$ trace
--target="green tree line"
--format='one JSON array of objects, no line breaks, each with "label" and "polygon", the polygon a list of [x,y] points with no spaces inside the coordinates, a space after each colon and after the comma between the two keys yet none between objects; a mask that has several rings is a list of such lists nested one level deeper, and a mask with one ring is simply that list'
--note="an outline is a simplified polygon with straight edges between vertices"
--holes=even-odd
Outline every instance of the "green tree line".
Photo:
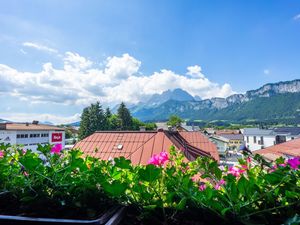
[{"label": "green tree line", "polygon": [[111,113],[110,108],[103,109],[99,101],[94,104],[92,104],[84,109],[82,113],[79,131],[79,139],[82,139],[92,134],[96,131],[107,131],[112,130],[110,131],[119,130],[139,130],[142,125],[147,130],[154,130],[156,127],[155,123],[144,123],[136,118],[133,118],[129,110],[123,102],[120,104],[116,114]]}]

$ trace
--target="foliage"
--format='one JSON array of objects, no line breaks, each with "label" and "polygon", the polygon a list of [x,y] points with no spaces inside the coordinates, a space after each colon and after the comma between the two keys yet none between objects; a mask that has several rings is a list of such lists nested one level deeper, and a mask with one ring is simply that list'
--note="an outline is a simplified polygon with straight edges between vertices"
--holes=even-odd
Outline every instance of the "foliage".
[{"label": "foliage", "polygon": [[126,107],[126,105],[122,102],[119,107],[117,111],[118,118],[120,119],[120,126],[121,130],[130,130],[132,128],[133,124],[132,116],[131,116],[130,112]]},{"label": "foliage", "polygon": [[180,117],[175,115],[171,115],[169,118],[168,123],[167,121],[167,125],[169,125],[173,127],[179,127],[183,121]]},{"label": "foliage", "polygon": [[237,166],[221,168],[216,161],[209,158],[199,158],[192,162],[187,162],[182,152],[172,147],[169,155],[166,151],[154,156],[149,160],[148,165],[141,165],[133,166],[130,161],[122,157],[112,160],[104,161],[88,156],[84,156],[80,150],[62,151],[60,146],[39,146],[40,155],[29,150],[25,152],[22,148],[0,145],[0,212],[6,209],[8,196],[14,200],[13,208],[20,205],[19,209],[26,215],[30,215],[34,209],[43,215],[46,206],[52,210],[47,212],[54,216],[58,211],[69,217],[67,211],[76,215],[95,216],[98,209],[95,205],[111,205],[116,201],[124,205],[129,205],[137,210],[136,220],[151,218],[154,224],[178,224],[178,218],[183,214],[187,215],[193,211],[197,216],[184,219],[190,221],[194,219],[199,222],[199,218],[206,224],[235,224],[281,224],[289,219],[291,224],[299,220],[298,214],[300,207],[300,158],[286,160],[281,158],[274,163],[270,163],[256,155],[254,159],[245,156]]},{"label": "foliage", "polygon": [[82,114],[81,117],[81,121],[79,131],[79,138],[82,139],[94,133],[95,131],[100,130],[107,130],[108,128],[108,121],[105,114],[104,113],[102,107],[99,102],[94,103],[96,104],[92,104],[88,107],[84,109]]},{"label": "foliage", "polygon": [[[129,110],[127,109],[125,104],[123,103],[120,104],[117,114],[112,114],[109,108],[106,108],[104,113],[102,107],[99,102],[98,102],[84,109],[82,114],[81,119],[79,131],[79,139],[82,139],[92,134],[96,131],[107,130],[139,130],[142,125],[148,130],[154,130],[157,126],[153,123],[144,123],[137,119],[132,117]],[[66,135],[70,135],[67,133],[66,131]]]}]

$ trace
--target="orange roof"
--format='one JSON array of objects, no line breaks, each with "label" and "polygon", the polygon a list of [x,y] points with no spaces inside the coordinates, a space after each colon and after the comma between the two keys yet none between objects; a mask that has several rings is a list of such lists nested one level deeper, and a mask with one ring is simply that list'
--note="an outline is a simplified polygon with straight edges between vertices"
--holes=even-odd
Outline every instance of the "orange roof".
[{"label": "orange roof", "polygon": [[4,124],[0,124],[0,130],[50,130],[59,131],[63,131],[65,130],[64,128],[48,125],[41,124],[23,123],[2,123]]},{"label": "orange roof", "polygon": [[296,157],[300,157],[300,138],[296,139],[279,144],[263,149],[252,152],[255,154],[259,154],[272,161],[282,156],[283,157],[289,156]]},{"label": "orange roof", "polygon": [[[203,155],[209,156],[219,161],[219,157],[216,146],[207,139],[204,135],[199,132],[187,132],[153,131],[146,132],[134,131],[105,131],[103,132],[97,132],[78,142],[73,148],[79,148],[86,154],[106,160],[112,158],[123,156],[126,158],[131,160],[133,164],[147,164],[148,160],[155,154],[157,154],[164,150],[168,151],[173,144],[177,149],[182,149],[187,158],[191,160],[198,156]],[[99,151],[95,151],[96,148]]]}]

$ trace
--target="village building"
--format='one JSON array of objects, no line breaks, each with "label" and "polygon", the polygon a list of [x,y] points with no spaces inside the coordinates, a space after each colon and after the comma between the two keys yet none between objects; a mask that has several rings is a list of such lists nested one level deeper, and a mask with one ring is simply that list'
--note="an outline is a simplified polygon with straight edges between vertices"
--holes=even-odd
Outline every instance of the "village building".
[{"label": "village building", "polygon": [[246,147],[251,151],[262,149],[294,139],[300,137],[300,127],[283,127],[279,128],[268,129],[250,128],[245,128],[243,131],[244,139]]},{"label": "village building", "polygon": [[199,132],[171,131],[160,129],[156,131],[106,131],[96,132],[75,144],[74,149],[81,149],[85,154],[105,160],[123,156],[124,157],[131,160],[133,164],[140,164],[145,165],[154,154],[158,154],[163,151],[168,151],[171,146],[175,146],[178,150],[183,152],[185,156],[188,160],[193,160],[200,156],[207,156],[219,161],[219,155],[216,146],[204,135]]},{"label": "village building", "polygon": [[229,139],[225,138],[221,136],[219,136],[215,135],[208,138],[215,144],[220,155],[221,155],[225,156],[227,153],[229,149]]},{"label": "village building", "polygon": [[234,151],[238,151],[241,147],[242,146],[244,145],[244,136],[241,134],[220,134],[219,136],[224,138],[228,140],[229,141],[228,146],[228,150]]},{"label": "village building", "polygon": [[287,159],[296,157],[300,157],[300,138],[298,138],[292,140],[263,149],[254,151],[253,154],[259,154],[269,161],[273,161],[280,157],[286,158]]},{"label": "village building", "polygon": [[17,145],[23,145],[25,149],[29,149],[35,151],[37,150],[38,144],[62,144],[63,148],[65,145],[65,132],[63,128],[47,125],[39,124],[38,121],[33,121],[33,123],[0,123],[0,143],[6,144]]}]

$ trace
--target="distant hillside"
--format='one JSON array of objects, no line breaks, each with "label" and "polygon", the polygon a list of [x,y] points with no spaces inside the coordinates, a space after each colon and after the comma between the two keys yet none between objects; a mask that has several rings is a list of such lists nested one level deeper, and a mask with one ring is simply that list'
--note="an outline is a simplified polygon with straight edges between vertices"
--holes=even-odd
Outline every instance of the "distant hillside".
[{"label": "distant hillside", "polygon": [[2,123],[11,122],[9,121],[4,119],[0,119],[0,123]]},{"label": "distant hillside", "polygon": [[170,100],[158,106],[149,108],[141,108],[133,113],[134,116],[142,120],[149,120],[153,121],[162,120],[166,120],[170,115],[175,114],[186,119],[209,120],[207,121],[216,120],[243,121],[252,120],[266,121],[267,120],[280,120],[299,121],[300,107],[300,80],[296,80],[292,81],[282,82],[271,84],[267,84],[257,90],[249,91],[244,94],[237,94],[230,96],[227,98],[215,98],[198,101],[182,101]]}]

